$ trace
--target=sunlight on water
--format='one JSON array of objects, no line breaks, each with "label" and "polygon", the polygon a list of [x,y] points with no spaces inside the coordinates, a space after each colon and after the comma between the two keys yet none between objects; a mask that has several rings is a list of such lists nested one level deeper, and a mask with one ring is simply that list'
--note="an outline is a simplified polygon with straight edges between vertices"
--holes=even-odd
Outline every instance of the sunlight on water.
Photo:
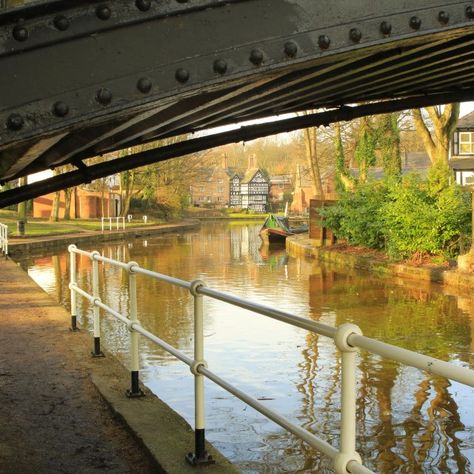
[{"label": "sunlight on water", "polygon": [[[474,299],[443,295],[440,289],[414,282],[384,279],[361,273],[333,268],[302,259],[288,257],[283,248],[275,251],[259,250],[258,225],[208,223],[199,231],[139,240],[96,248],[109,258],[136,261],[143,267],[187,280],[200,278],[213,288],[334,326],[347,322],[358,324],[366,335],[474,369]],[[205,297],[205,334],[206,358],[211,370],[268,406],[332,443],[338,445],[340,385],[340,357],[331,340]],[[437,472],[468,473],[474,470],[474,390],[362,352],[358,355],[358,449],[366,465],[377,472]],[[329,461],[212,383],[206,382],[207,437],[246,473],[307,473],[332,471]],[[139,319],[146,328],[189,355],[193,352],[192,300],[187,291],[138,276]],[[142,378],[152,390],[193,424],[193,381],[188,368],[149,342],[141,340]],[[68,306],[68,256],[63,253],[55,256],[32,257],[21,263],[36,281],[59,301]],[[100,265],[101,282],[108,286],[103,301],[127,315],[127,276],[108,266]],[[106,346],[128,364],[128,333],[124,326],[109,319],[102,320]],[[79,258],[79,285],[90,290],[90,260]],[[91,312],[86,301],[80,300],[79,322],[91,329]]]}]

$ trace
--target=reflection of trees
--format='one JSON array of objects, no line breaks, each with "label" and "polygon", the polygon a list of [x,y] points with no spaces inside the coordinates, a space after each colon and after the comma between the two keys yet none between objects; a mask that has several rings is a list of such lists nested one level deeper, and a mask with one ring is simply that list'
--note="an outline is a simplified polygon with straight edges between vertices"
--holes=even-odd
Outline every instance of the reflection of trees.
[{"label": "reflection of trees", "polygon": [[[436,466],[443,472],[469,472],[468,462],[461,452],[461,445],[456,433],[464,429],[459,414],[457,405],[449,391],[450,382],[441,378],[429,378],[420,382],[417,388],[411,381],[402,381],[408,388],[401,401],[393,398],[402,373],[397,363],[361,351],[359,359],[359,396],[357,409],[360,451],[364,459],[370,459],[378,472],[418,472]],[[328,308],[336,309],[336,326],[348,321],[357,323],[366,335],[448,361],[455,354],[469,354],[470,335],[466,333],[466,319],[459,315],[455,299],[416,288],[408,291],[392,286],[383,281],[324,269],[311,277],[310,300],[311,312],[315,319],[323,318]],[[326,388],[325,406],[318,406],[318,415],[340,408],[332,406],[333,390],[339,390],[338,369],[331,376],[331,380],[321,380],[321,373],[328,362],[317,349],[317,339],[308,336],[306,345],[302,350],[302,361],[299,365],[301,382],[297,386],[304,399],[300,413],[306,426],[314,425],[315,418],[315,405],[322,399],[315,399],[314,386],[322,385]],[[393,404],[410,404],[413,398],[411,413],[403,418],[394,411]],[[338,419],[332,419],[333,426],[324,422],[322,432],[328,437],[339,424]],[[303,449],[305,457],[315,455],[308,449]],[[306,459],[305,466],[311,466],[310,460]],[[421,414],[425,405],[426,417]]]}]

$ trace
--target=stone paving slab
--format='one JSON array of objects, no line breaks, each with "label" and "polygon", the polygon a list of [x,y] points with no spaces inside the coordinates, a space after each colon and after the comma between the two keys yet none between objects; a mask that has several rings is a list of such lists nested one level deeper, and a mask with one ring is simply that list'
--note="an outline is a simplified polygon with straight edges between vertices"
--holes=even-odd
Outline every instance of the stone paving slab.
[{"label": "stone paving slab", "polygon": [[[184,463],[184,453],[193,449],[192,432],[188,424],[167,406],[149,392],[144,399],[128,400],[123,396],[129,382],[128,374],[115,358],[109,355],[102,359],[91,359],[92,337],[84,330],[74,333],[69,331],[69,314],[36,285],[14,262],[1,258],[0,265],[0,473],[16,474],[89,473],[107,472],[116,473],[141,473],[168,472],[172,474],[196,472]],[[209,446],[218,463],[210,469],[206,468],[204,472],[223,473],[239,471]],[[149,453],[160,456],[158,463]],[[123,419],[130,423],[126,428]],[[106,400],[101,397],[93,383]]]}]

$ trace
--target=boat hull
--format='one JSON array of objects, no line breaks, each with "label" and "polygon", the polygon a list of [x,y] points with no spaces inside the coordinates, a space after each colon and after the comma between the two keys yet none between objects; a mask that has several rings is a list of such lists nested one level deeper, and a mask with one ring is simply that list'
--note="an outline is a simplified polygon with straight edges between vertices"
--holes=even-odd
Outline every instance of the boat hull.
[{"label": "boat hull", "polygon": [[284,231],[280,229],[275,229],[265,228],[260,230],[259,234],[263,242],[268,244],[277,243],[285,243],[286,239],[289,234]]}]

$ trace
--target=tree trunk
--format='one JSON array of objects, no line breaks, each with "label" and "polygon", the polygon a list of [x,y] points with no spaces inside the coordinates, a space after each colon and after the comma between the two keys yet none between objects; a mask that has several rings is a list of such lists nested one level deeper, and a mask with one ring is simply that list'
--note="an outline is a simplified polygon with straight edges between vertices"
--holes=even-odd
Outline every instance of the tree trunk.
[{"label": "tree trunk", "polygon": [[304,130],[304,137],[307,161],[311,176],[312,180],[312,186],[314,195],[319,197],[320,199],[324,199],[324,194],[323,189],[317,154],[317,130],[315,127],[311,127]]},{"label": "tree trunk", "polygon": [[431,128],[427,123],[428,118],[424,117],[420,109],[413,109],[412,114],[416,129],[421,138],[432,165],[441,165],[447,168],[449,159],[449,145],[451,136],[455,129],[459,115],[459,103],[445,105],[442,113],[441,108],[435,106],[425,108],[431,122]]},{"label": "tree trunk", "polygon": [[70,220],[71,211],[70,213],[70,211],[72,199],[73,188],[68,188],[64,190],[65,198],[65,204],[64,219],[66,220]]},{"label": "tree trunk", "polygon": [[[25,235],[25,226],[27,222],[27,201],[23,201],[18,204],[17,209],[17,228],[18,234],[22,236]],[[19,186],[23,186],[27,184],[27,177],[21,177],[18,182]]]}]

